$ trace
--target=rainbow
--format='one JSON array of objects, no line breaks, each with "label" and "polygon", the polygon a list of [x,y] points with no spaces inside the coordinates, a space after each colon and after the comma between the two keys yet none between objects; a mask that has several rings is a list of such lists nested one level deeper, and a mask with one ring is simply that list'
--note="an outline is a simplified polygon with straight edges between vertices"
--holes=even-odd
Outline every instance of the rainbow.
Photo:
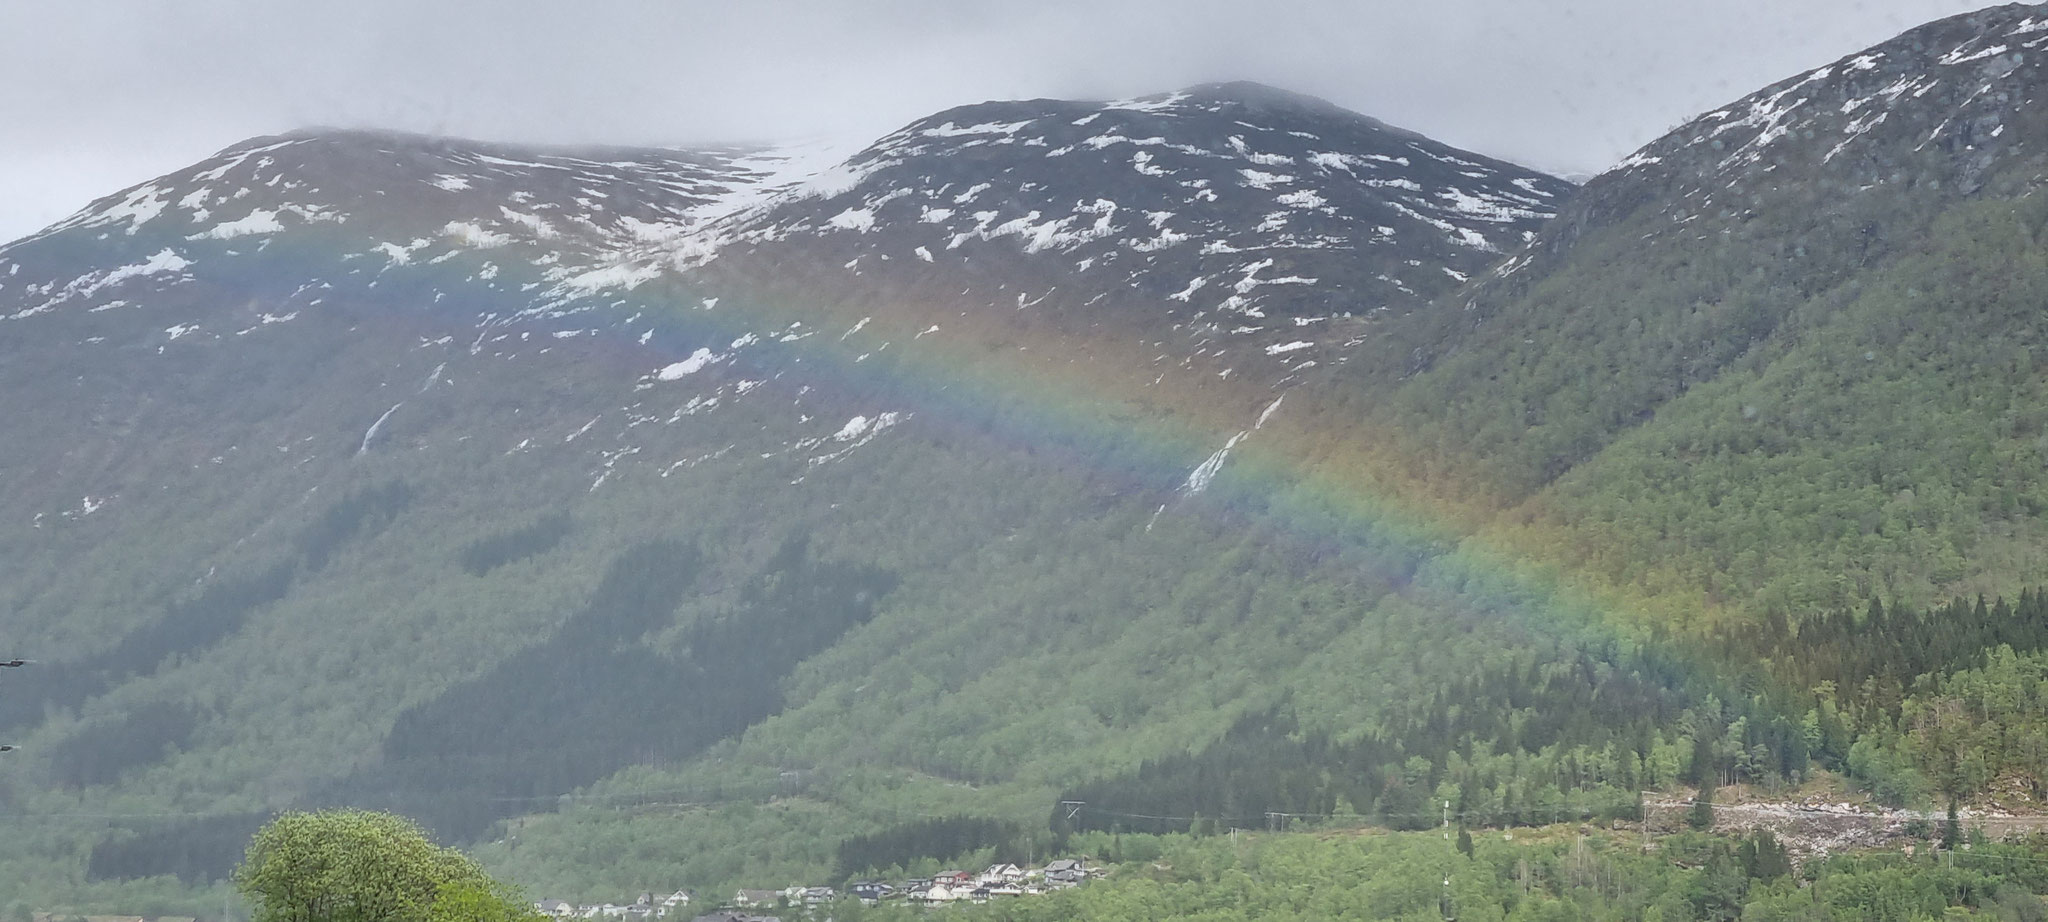
[{"label": "rainbow", "polygon": [[[483,327],[597,328],[607,361],[649,370],[744,336],[801,327],[815,334],[771,347],[761,354],[815,385],[886,395],[928,424],[962,427],[1105,474],[1158,497],[1160,509],[1273,523],[1308,545],[1358,550],[1382,559],[1402,593],[1449,614],[1511,620],[1529,631],[1573,644],[1648,644],[1655,625],[1710,625],[1724,618],[1699,592],[1628,590],[1573,573],[1556,551],[1587,540],[1558,526],[1518,524],[1515,509],[1475,478],[1431,467],[1396,432],[1364,425],[1331,432],[1327,379],[1277,391],[1267,383],[1159,367],[1127,337],[1083,335],[1020,312],[975,309],[922,295],[865,305],[829,291],[827,280],[748,278],[717,263],[695,273],[667,272],[636,286],[556,299],[537,308],[520,286],[546,282],[530,258],[521,265],[515,247],[451,252],[448,260],[377,266],[364,236],[311,225],[270,237],[259,249],[164,235],[152,228],[113,241],[141,255],[172,246],[193,262],[195,281],[281,299],[310,279],[351,271],[374,279],[349,297],[373,305],[391,322],[465,338]],[[106,236],[80,228],[19,242],[0,256],[77,269],[108,265]],[[486,259],[505,270],[492,285],[475,280]],[[916,335],[936,317],[946,328],[935,336]]]}]

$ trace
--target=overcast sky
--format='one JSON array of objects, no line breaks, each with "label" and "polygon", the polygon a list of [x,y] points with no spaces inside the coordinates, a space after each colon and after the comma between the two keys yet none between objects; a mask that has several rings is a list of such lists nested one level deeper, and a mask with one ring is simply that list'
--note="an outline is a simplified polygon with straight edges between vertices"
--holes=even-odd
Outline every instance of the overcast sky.
[{"label": "overcast sky", "polygon": [[1932,19],[1983,5],[1951,0],[1208,0],[562,0],[351,0],[307,4],[252,0],[0,0],[0,127],[0,241],[30,233],[100,196],[185,165],[243,138],[315,125],[386,127],[503,140],[634,144],[880,134],[935,109],[993,98],[1131,96],[1214,80],[1251,79],[1309,93],[1467,148],[1557,172],[1594,173],[1694,114]]}]

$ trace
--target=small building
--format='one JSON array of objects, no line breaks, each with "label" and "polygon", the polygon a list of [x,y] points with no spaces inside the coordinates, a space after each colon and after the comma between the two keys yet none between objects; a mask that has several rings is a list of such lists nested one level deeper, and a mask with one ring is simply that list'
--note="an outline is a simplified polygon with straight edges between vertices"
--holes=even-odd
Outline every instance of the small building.
[{"label": "small building", "polygon": [[868,903],[872,904],[893,895],[895,888],[888,884],[874,881],[860,881],[849,885],[848,891],[851,895]]},{"label": "small building", "polygon": [[1087,876],[1088,872],[1083,861],[1079,859],[1063,859],[1048,863],[1044,870],[1044,876],[1049,884],[1073,885],[1082,882]]},{"label": "small building", "polygon": [[740,889],[735,895],[732,905],[740,909],[776,906],[784,894],[777,891],[769,890]]}]

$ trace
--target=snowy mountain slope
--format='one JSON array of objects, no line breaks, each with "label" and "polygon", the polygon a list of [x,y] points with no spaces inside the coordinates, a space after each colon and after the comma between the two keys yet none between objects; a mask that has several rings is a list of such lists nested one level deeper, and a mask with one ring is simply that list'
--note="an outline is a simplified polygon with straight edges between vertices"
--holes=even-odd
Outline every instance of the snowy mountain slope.
[{"label": "snowy mountain slope", "polygon": [[[0,436],[0,512],[0,629],[52,665],[44,687],[0,700],[0,730],[54,755],[11,780],[52,805],[81,791],[182,789],[204,816],[337,798],[460,806],[467,831],[622,768],[610,760],[451,796],[435,733],[388,750],[395,720],[564,627],[595,574],[647,536],[701,541],[711,576],[677,623],[718,615],[783,540],[817,535],[818,575],[881,567],[905,582],[897,605],[977,626],[960,662],[1000,667],[1006,643],[988,624],[1018,614],[1061,618],[1112,674],[1150,638],[1057,601],[1094,561],[1060,554],[1077,522],[1098,521],[1106,541],[1237,542],[1232,529],[1184,513],[1221,502],[1284,408],[1275,393],[1321,357],[1502,259],[1554,209],[1567,184],[1256,85],[1225,85],[1119,103],[996,102],[941,112],[846,157],[830,149],[554,150],[371,132],[323,131],[257,140],[101,201],[42,233],[0,248],[0,389],[17,396]],[[1132,546],[1147,581],[1133,608],[1166,605],[1188,554]],[[605,727],[604,751],[679,760],[738,730],[645,745]],[[468,551],[531,540],[572,519],[539,562],[470,566]],[[983,722],[876,714],[907,752],[937,728]],[[1069,748],[1077,765],[1126,742],[1092,717]],[[1380,568],[1333,570],[1343,598],[1380,598]],[[1301,661],[1316,633],[1272,639],[1274,662]],[[675,626],[641,639],[686,660],[689,633]],[[859,657],[927,657],[869,640]],[[170,872],[153,857],[107,874]],[[979,742],[960,765],[1000,765]],[[1162,700],[1184,677],[1145,677]],[[1175,734],[1209,733],[1206,711]]]},{"label": "snowy mountain slope", "polygon": [[731,211],[829,164],[845,151],[734,146],[686,150],[647,148],[541,148],[369,131],[316,130],[240,143],[201,163],[97,202],[34,237],[80,228],[105,228],[127,234],[177,227],[189,239],[219,239],[273,233],[292,223],[346,222],[358,213],[377,221],[445,213],[466,214],[483,232],[581,240],[587,245],[655,239]]},{"label": "snowy mountain slope", "polygon": [[[1459,309],[1423,313],[1357,350],[1349,388],[1376,374],[1375,390],[1469,353],[1445,388],[1484,390],[1497,374],[1472,377],[1471,369],[1496,367],[1557,317],[1572,317],[1581,340],[1615,346],[1658,326],[1681,327],[1653,358],[1611,363],[1656,380],[1566,402],[1604,407],[1598,429],[1611,429],[1647,419],[1656,404],[1704,380],[1769,337],[1798,302],[1909,252],[1944,208],[1972,199],[2026,196],[2048,172],[2048,125],[2037,105],[2048,90],[2048,11],[2036,4],[2007,4],[1926,23],[1880,44],[1757,90],[1681,125],[1581,186],[1528,245],[1445,300]],[[1544,434],[1576,445],[1566,454],[1581,456],[1601,442],[1552,426]],[[1524,396],[1521,426],[1541,421],[1546,397]],[[1554,477],[1566,467],[1562,456],[1537,465]],[[1475,407],[1501,407],[1497,396],[1473,398]],[[1539,389],[1577,387],[1561,379]],[[1436,406],[1447,394],[1416,399]]]},{"label": "snowy mountain slope", "polygon": [[2039,5],[2013,3],[1934,21],[1873,47],[1768,86],[1687,122],[1588,182],[1527,255],[1500,268],[1505,276],[1568,249],[1583,235],[1652,207],[1662,220],[1646,230],[1655,238],[1702,241],[1720,222],[1748,220],[1769,202],[1793,200],[1822,218],[1843,212],[1852,202],[1889,192],[1926,194],[1944,200],[1977,194],[1994,164],[2037,155],[2048,142],[2048,126],[2034,116],[2044,85],[2043,54],[2048,54],[2048,11]]},{"label": "snowy mountain slope", "polygon": [[[842,165],[720,226],[676,255],[690,268],[716,262],[827,267],[845,283],[921,290],[977,310],[1029,304],[1043,312],[1071,311],[1076,323],[1114,322],[1181,340],[1163,352],[1166,366],[1205,363],[1271,380],[1312,364],[1325,345],[1362,336],[1362,320],[1410,312],[1521,247],[1572,188],[1562,180],[1447,146],[1315,99],[1239,82],[1105,104],[1043,100],[979,104],[938,113],[890,134]],[[961,280],[980,288],[962,295]]]},{"label": "snowy mountain slope", "polygon": [[[9,416],[0,472],[41,487],[0,496],[0,519],[21,530],[97,514],[104,520],[166,486],[165,471],[227,463],[258,444],[311,470],[412,438],[488,440],[498,451],[550,453],[588,488],[623,462],[657,474],[719,453],[703,418],[748,397],[761,403],[780,360],[766,356],[750,370],[732,367],[740,352],[770,353],[779,338],[799,339],[788,320],[758,331],[740,316],[650,318],[646,299],[628,309],[617,294],[651,277],[620,265],[629,254],[664,245],[839,159],[831,145],[691,151],[597,149],[566,151],[371,132],[321,132],[253,140],[193,166],[97,202],[40,234],[0,247],[0,379],[13,394],[44,393]],[[879,437],[897,419],[886,406],[831,413],[802,404],[792,384],[778,433],[756,433],[765,454],[792,453],[800,477],[805,457],[845,454]],[[613,382],[572,396],[527,390],[525,377],[579,354]],[[507,411],[477,432],[433,432],[432,420],[470,402]],[[581,414],[565,424],[535,410],[569,411]],[[852,417],[864,415],[861,431],[840,439]]]},{"label": "snowy mountain slope", "polygon": [[[646,453],[641,420],[679,424],[784,374],[816,333],[832,331],[851,359],[889,348],[956,349],[969,340],[1018,353],[1017,338],[1096,352],[1105,366],[1134,369],[1156,386],[1175,370],[1260,388],[1284,382],[1370,332],[1377,319],[1414,310],[1519,246],[1570,188],[1560,181],[1433,142],[1323,102],[1251,84],[1225,84],[1116,103],[1013,102],[962,107],[913,123],[840,162],[841,147],[553,150],[372,132],[326,131],[251,140],[191,167],[100,201],[47,231],[0,249],[0,321],[24,333],[8,341],[25,349],[43,335],[88,354],[142,354],[259,344],[342,300],[368,301],[435,318],[418,356],[445,378],[462,377],[465,365],[561,349],[580,336],[649,348],[634,395],[581,444],[620,443],[591,457],[592,481]],[[787,445],[833,440],[846,420],[798,407]],[[767,301],[807,306],[773,314],[737,306]],[[649,303],[694,305],[681,315]]]},{"label": "snowy mountain slope", "polygon": [[[557,282],[609,264],[621,253],[692,233],[716,217],[735,211],[829,164],[845,152],[830,145],[682,150],[605,148],[560,150],[363,131],[313,131],[247,141],[190,167],[99,201],[49,229],[0,248],[0,298],[12,294],[5,318],[18,319],[74,303],[102,308],[134,281],[173,281],[200,250],[231,256],[264,250],[273,237],[292,231],[325,231],[355,239],[359,254],[383,266],[438,263],[456,254],[525,245],[516,259],[545,266],[544,279]],[[37,257],[61,247],[87,250],[92,263],[75,277]],[[23,265],[56,272],[51,278],[20,277]],[[601,284],[609,277],[600,274],[585,281],[585,288]]]}]

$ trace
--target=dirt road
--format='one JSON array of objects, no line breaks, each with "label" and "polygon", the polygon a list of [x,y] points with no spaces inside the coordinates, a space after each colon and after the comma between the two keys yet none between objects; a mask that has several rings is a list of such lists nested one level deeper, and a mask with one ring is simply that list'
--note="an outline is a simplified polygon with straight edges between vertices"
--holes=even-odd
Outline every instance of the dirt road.
[{"label": "dirt road", "polygon": [[[1930,836],[1937,836],[1947,816],[1940,812],[1892,809],[1868,804],[1811,800],[1794,802],[1713,803],[1714,829],[1718,832],[1738,833],[1754,829],[1769,829],[1795,857],[1802,860],[1846,850],[1905,846]],[[2003,812],[1965,809],[1958,816],[1965,830],[1981,829],[1993,840],[2039,832],[2048,832],[2048,815],[2022,815]],[[1645,800],[1645,827],[1651,834],[1675,831],[1683,826],[1694,802],[1688,800]]]}]

